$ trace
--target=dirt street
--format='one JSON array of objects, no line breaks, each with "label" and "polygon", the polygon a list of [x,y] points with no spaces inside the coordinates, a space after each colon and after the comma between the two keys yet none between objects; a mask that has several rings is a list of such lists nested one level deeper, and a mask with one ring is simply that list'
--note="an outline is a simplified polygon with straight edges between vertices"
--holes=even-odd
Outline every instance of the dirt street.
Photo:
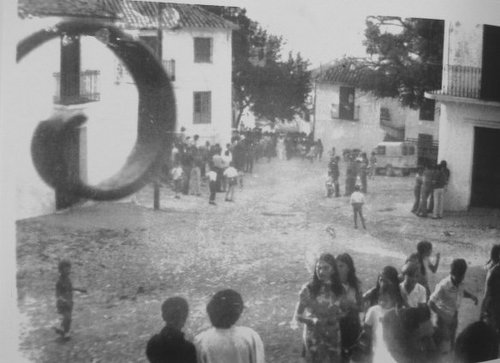
[{"label": "dirt street", "polygon": [[[160,304],[167,297],[180,294],[188,299],[191,309],[185,331],[190,338],[210,325],[204,308],[211,294],[219,289],[230,287],[240,291],[245,301],[246,308],[239,323],[250,326],[260,333],[265,343],[267,361],[273,363],[289,363],[298,361],[301,350],[301,329],[292,330],[290,324],[300,287],[310,279],[313,260],[322,250],[338,254],[346,251],[353,256],[364,290],[371,287],[383,266],[391,264],[399,268],[420,239],[428,239],[443,257],[438,272],[431,280],[432,285],[447,274],[451,260],[456,257],[465,257],[469,264],[465,285],[476,294],[481,296],[485,277],[484,267],[492,244],[500,240],[500,210],[478,210],[466,213],[446,213],[444,220],[422,219],[411,214],[413,178],[379,176],[369,182],[366,208],[367,230],[353,229],[352,212],[347,197],[325,199],[326,161],[315,163],[295,159],[288,161],[258,162],[253,175],[246,175],[243,191],[237,191],[234,203],[225,202],[223,194],[217,194],[217,206],[209,206],[206,189],[202,197],[184,196],[177,201],[168,187],[162,189],[161,211],[153,211],[152,188],[145,188],[134,198],[114,203],[98,203],[58,214],[19,221],[17,225],[18,282],[18,303],[23,317],[21,350],[35,362],[146,362],[144,351],[148,338],[161,329]],[[58,341],[51,327],[58,323],[54,296],[58,260],[64,256],[73,262],[72,284],[87,288],[88,294],[74,293],[73,338],[65,343]],[[479,310],[470,300],[464,300],[460,315],[460,327],[477,318]],[[343,165],[341,171],[341,187],[345,176]]]}]

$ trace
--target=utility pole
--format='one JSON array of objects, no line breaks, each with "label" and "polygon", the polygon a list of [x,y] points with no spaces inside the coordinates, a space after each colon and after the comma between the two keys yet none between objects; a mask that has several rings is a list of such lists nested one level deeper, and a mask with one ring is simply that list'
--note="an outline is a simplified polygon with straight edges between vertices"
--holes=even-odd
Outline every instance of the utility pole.
[{"label": "utility pole", "polygon": [[[162,25],[162,14],[164,3],[158,2],[157,15],[157,47],[156,51],[159,62],[162,63],[162,45],[163,33],[161,25]],[[160,180],[159,182],[161,167],[161,162],[159,166],[158,164],[157,174],[155,178],[153,183],[154,193],[154,210],[160,210]]]}]

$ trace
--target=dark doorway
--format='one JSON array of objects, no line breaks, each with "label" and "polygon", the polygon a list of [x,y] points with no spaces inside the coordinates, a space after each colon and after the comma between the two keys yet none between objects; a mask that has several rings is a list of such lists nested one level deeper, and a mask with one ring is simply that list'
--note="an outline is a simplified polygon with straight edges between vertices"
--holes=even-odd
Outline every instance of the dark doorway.
[{"label": "dark doorway", "polygon": [[500,129],[484,128],[476,127],[474,137],[474,146],[473,169],[472,181],[471,204],[472,207],[487,207],[500,208]]},{"label": "dark doorway", "polygon": [[349,120],[354,120],[354,87],[344,87],[340,86],[340,94],[339,101],[340,99],[339,116],[340,119]]},{"label": "dark doorway", "polygon": [[483,44],[482,72],[481,91],[481,98],[487,100],[500,102],[500,66],[499,68],[500,60],[500,27],[488,25],[484,25]]}]

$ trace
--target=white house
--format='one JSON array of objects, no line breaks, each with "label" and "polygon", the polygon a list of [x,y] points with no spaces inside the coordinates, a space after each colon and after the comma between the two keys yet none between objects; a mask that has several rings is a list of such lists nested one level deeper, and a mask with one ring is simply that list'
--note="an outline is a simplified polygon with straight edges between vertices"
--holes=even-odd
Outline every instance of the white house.
[{"label": "white house", "polygon": [[357,148],[369,153],[382,141],[399,141],[407,140],[415,142],[419,155],[419,159],[435,158],[437,153],[436,141],[438,132],[438,123],[434,121],[439,111],[434,102],[429,102],[423,108],[416,110],[401,106],[398,100],[394,98],[377,98],[370,92],[363,91],[357,86],[364,74],[350,67],[349,63],[338,63],[320,70],[315,78],[313,89],[313,103],[314,135],[315,139],[321,138],[327,150],[335,147],[339,153],[344,149]]},{"label": "white house", "polygon": [[[137,133],[138,93],[121,62],[105,45],[105,39],[87,36],[75,40],[65,36],[50,41],[33,51],[18,63],[16,71],[19,86],[14,91],[19,92],[16,135],[17,149],[12,151],[17,155],[16,182],[17,196],[16,219],[54,212],[64,196],[58,195],[42,181],[34,169],[30,152],[31,137],[39,121],[46,119],[55,111],[62,109],[82,110],[88,117],[88,121],[80,130],[80,148],[74,158],[79,176],[90,184],[95,184],[117,172],[124,163],[135,143]],[[233,24],[196,6],[180,4],[164,4],[162,14],[162,60],[171,78],[176,98],[178,129],[184,126],[190,135],[199,134],[201,139],[224,143],[229,141],[231,136],[231,85],[232,53],[231,49]],[[90,17],[113,23],[153,46],[158,43],[156,4],[150,3],[143,13],[129,14],[134,9],[129,6],[122,12],[122,7],[127,2],[94,0],[83,2],[63,2],[55,0],[20,0],[18,5],[19,25],[16,34],[19,39],[39,29],[54,25],[59,20],[74,17]],[[79,70],[76,75],[78,82],[61,83],[61,75],[69,57],[69,64],[77,64]]]},{"label": "white house", "polygon": [[439,101],[441,105],[439,139],[439,159],[447,161],[451,174],[448,190],[445,196],[445,208],[449,210],[465,210],[471,207],[500,207],[500,47],[500,27],[460,20],[460,21],[445,21],[445,32],[442,89],[426,94],[428,98]]}]

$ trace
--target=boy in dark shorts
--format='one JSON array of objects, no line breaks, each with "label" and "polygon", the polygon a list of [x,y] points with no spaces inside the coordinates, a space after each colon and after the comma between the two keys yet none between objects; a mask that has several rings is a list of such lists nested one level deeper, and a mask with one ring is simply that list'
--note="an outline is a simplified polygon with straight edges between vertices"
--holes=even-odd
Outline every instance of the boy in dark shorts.
[{"label": "boy in dark shorts", "polygon": [[78,291],[84,293],[88,292],[85,289],[73,287],[70,279],[71,269],[71,262],[67,260],[63,260],[58,263],[58,268],[60,276],[56,284],[56,307],[59,314],[61,314],[61,323],[60,328],[56,327],[54,328],[57,333],[60,334],[63,339],[68,340],[70,337],[70,331],[72,319],[73,299],[73,291]]},{"label": "boy in dark shorts", "polygon": [[162,313],[162,317],[166,324],[159,334],[154,335],[147,343],[146,355],[150,363],[196,363],[196,353],[195,346],[184,338],[184,335],[181,330],[185,324],[188,314],[188,303],[183,297],[170,297],[162,305],[161,309]]}]

